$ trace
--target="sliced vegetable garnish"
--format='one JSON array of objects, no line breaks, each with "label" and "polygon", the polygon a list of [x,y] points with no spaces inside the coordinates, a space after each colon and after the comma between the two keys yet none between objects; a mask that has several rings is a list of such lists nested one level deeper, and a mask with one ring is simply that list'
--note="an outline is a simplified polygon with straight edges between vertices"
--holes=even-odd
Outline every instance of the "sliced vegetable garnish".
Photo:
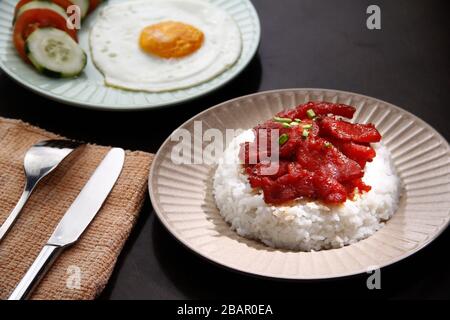
[{"label": "sliced vegetable garnish", "polygon": [[290,126],[297,126],[300,124],[297,122],[292,122],[291,121]]},{"label": "sliced vegetable garnish", "polygon": [[332,145],[329,141],[325,141],[327,142],[324,142],[324,146],[327,148],[331,148],[332,146]]},{"label": "sliced vegetable garnish", "polygon": [[305,129],[304,129],[302,133],[303,138],[307,138],[308,137],[310,133],[309,130]]},{"label": "sliced vegetable garnish", "polygon": [[316,115],[313,109],[308,109],[306,113],[309,119],[313,119],[317,116]]},{"label": "sliced vegetable garnish", "polygon": [[[71,0],[50,0],[52,1],[45,0],[47,2],[51,2],[59,6],[64,9],[65,12],[67,12],[67,8],[73,4],[69,1]],[[21,0],[16,4],[15,11],[15,15],[16,15],[19,9],[23,6],[35,0]]]},{"label": "sliced vegetable garnish", "polygon": [[73,77],[79,75],[86,65],[87,57],[83,50],[80,47],[68,34],[61,30],[54,28],[38,28],[26,39],[26,51],[29,59],[38,71],[48,76],[60,78],[63,77]]},{"label": "sliced vegetable garnish", "polygon": [[29,62],[25,48],[25,42],[29,35],[38,28],[53,27],[61,30],[67,33],[73,40],[77,41],[77,31],[74,29],[69,29],[67,25],[67,21],[58,13],[54,11],[46,9],[31,9],[24,12],[18,18],[14,27],[13,38],[14,44],[19,54],[24,61]]},{"label": "sliced vegetable garnish", "polygon": [[300,123],[301,121],[302,120],[297,118],[295,119],[294,120],[294,121]]},{"label": "sliced vegetable garnish", "polygon": [[292,119],[288,118],[275,117],[272,119],[276,122],[285,123],[291,123],[292,121]]},{"label": "sliced vegetable garnish", "polygon": [[283,122],[282,125],[284,128],[291,128],[291,125],[288,123]]},{"label": "sliced vegetable garnish", "polygon": [[14,25],[18,17],[26,11],[33,9],[48,9],[56,12],[60,14],[63,18],[68,19],[68,16],[65,9],[64,10],[61,6],[49,1],[39,0],[37,1],[32,1],[27,3],[23,5],[18,9],[16,11],[15,15],[13,19],[13,25]]},{"label": "sliced vegetable garnish", "polygon": [[302,128],[307,129],[311,129],[312,128],[312,124],[306,124],[302,126],[304,127]]},{"label": "sliced vegetable garnish", "polygon": [[279,138],[279,144],[282,145],[286,143],[289,139],[289,138],[288,134],[282,134]]}]

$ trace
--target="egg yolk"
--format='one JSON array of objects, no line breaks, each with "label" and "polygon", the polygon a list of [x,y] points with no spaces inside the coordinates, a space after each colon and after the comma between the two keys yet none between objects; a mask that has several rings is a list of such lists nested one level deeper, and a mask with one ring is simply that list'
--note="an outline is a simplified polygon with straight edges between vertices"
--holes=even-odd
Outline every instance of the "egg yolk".
[{"label": "egg yolk", "polygon": [[156,55],[163,58],[177,58],[184,57],[193,53],[199,49],[202,45],[204,40],[204,35],[202,31],[191,25],[179,22],[171,21],[166,21],[145,27],[141,33],[139,41],[140,46],[145,52]]}]

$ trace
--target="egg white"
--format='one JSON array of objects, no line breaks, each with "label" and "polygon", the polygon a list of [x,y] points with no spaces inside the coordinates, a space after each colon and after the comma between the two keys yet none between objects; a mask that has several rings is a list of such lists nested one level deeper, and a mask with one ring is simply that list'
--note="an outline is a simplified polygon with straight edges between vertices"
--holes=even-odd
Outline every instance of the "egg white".
[{"label": "egg white", "polygon": [[[92,58],[96,66],[103,74],[107,85],[135,91],[160,92],[192,87],[216,77],[235,64],[241,54],[242,46],[241,34],[236,23],[230,15],[221,9],[204,0],[137,0],[108,5],[101,13],[90,32],[90,43]],[[187,57],[166,59],[147,53],[140,48],[139,41],[140,32],[147,26],[168,20],[182,22],[192,25],[202,31],[205,37],[202,47]]]}]

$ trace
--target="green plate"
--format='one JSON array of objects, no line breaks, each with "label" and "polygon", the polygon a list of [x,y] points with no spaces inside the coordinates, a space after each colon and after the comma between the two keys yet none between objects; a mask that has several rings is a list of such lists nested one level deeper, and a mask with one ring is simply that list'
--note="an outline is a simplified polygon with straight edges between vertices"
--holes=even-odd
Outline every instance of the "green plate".
[{"label": "green plate", "polygon": [[[127,91],[104,86],[103,77],[93,64],[90,57],[85,70],[81,76],[75,79],[52,79],[41,75],[31,66],[23,62],[19,57],[12,43],[12,23],[14,8],[18,0],[3,0],[0,4],[0,66],[2,70],[25,87],[37,93],[60,102],[81,107],[109,110],[129,110],[146,109],[171,105],[187,101],[206,94],[224,85],[240,73],[248,64],[256,53],[260,39],[260,24],[257,12],[249,0],[210,0],[210,2],[227,11],[236,21],[241,31],[243,42],[243,52],[235,65],[214,79],[191,88],[161,93],[151,93]],[[85,51],[89,52],[88,36],[90,28],[94,23],[99,12],[102,8],[100,7],[83,22],[82,28],[79,32],[79,42]],[[109,0],[105,5],[118,2],[122,0]]]}]

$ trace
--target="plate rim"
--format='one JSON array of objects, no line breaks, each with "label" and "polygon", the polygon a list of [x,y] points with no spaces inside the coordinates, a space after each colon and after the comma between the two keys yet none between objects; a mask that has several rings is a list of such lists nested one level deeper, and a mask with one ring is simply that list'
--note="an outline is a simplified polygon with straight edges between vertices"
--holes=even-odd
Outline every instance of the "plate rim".
[{"label": "plate rim", "polygon": [[[142,104],[130,106],[115,105],[107,104],[103,105],[87,102],[79,102],[69,98],[65,98],[59,95],[49,92],[30,83],[26,83],[18,74],[5,67],[3,59],[0,59],[0,68],[7,76],[26,89],[41,96],[50,100],[58,102],[62,104],[85,109],[104,111],[114,111],[121,112],[159,109],[161,108],[174,106],[191,101],[215,92],[231,82],[245,70],[255,57],[260,46],[261,40],[261,21],[258,13],[251,0],[239,0],[248,5],[255,20],[256,31],[255,46],[244,62],[241,67],[237,68],[228,80],[222,82],[204,91],[201,91],[191,96],[175,100],[171,102],[162,102],[155,104]],[[217,77],[214,78],[198,85],[198,86],[211,81]],[[132,91],[122,90],[122,91],[135,93]],[[137,93],[142,93],[142,91],[137,91]],[[120,91],[121,89],[113,88]]]},{"label": "plate rim", "polygon": [[[314,281],[340,279],[356,276],[367,272],[371,270],[359,271],[359,270],[348,272],[333,276],[313,276],[309,277],[287,276],[277,276],[264,272],[253,272],[234,267],[213,257],[208,257],[198,251],[169,226],[168,222],[164,217],[158,206],[155,206],[156,200],[153,192],[151,186],[153,180],[156,176],[156,161],[161,155],[163,149],[170,140],[171,133],[163,142],[154,157],[149,171],[148,182],[148,190],[153,209],[159,220],[170,234],[180,243],[194,253],[211,263],[238,273],[249,275],[255,277],[275,280],[298,281]],[[276,89],[258,92],[238,97],[219,103],[200,112],[181,124],[175,131],[205,114],[228,103],[232,103],[239,100],[253,98],[261,95],[300,91],[318,91],[326,93],[334,93],[345,94],[357,97],[368,99],[388,105],[391,108],[404,113],[418,121],[437,135],[445,144],[446,153],[450,155],[450,142],[428,123],[409,111],[383,100],[366,95],[349,91],[321,88],[286,88],[284,89]],[[401,261],[406,259],[426,247],[440,236],[450,225],[450,218],[441,229],[432,236],[412,250],[377,266],[380,269],[393,265]],[[345,247],[330,249],[331,250],[338,250]],[[450,207],[448,211],[450,214]]]}]

